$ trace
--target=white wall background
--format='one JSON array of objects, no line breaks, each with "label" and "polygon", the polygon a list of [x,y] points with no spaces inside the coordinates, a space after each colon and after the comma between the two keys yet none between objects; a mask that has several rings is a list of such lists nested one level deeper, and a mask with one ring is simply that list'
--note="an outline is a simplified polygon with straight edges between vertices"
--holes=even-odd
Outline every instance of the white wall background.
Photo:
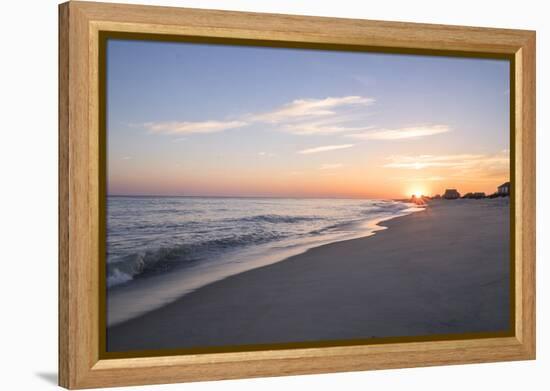
[{"label": "white wall background", "polygon": [[[0,62],[0,167],[1,171],[0,210],[1,243],[0,250],[1,276],[0,360],[2,364],[0,388],[6,390],[41,390],[55,387],[57,367],[57,0],[27,0],[0,2],[1,57]],[[416,390],[494,390],[545,389],[550,384],[549,295],[549,208],[544,196],[550,193],[548,177],[550,140],[547,130],[549,118],[549,14],[543,1],[490,1],[470,0],[452,1],[407,0],[374,2],[346,0],[216,0],[144,1],[134,0],[134,3],[250,11],[481,26],[530,29],[537,30],[538,72],[537,101],[538,229],[538,361],[440,367],[218,382],[148,387],[140,389],[205,391],[216,390],[276,390],[293,388],[371,390],[403,389]]]}]

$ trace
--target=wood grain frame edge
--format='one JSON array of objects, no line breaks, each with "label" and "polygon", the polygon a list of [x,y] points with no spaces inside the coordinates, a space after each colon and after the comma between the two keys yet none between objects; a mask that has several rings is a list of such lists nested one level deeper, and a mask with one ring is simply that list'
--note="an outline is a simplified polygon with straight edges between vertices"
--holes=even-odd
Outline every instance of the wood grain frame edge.
[{"label": "wood grain frame edge", "polygon": [[[521,91],[515,91],[522,108],[516,120],[522,130],[520,138],[521,152],[519,162],[523,174],[521,185],[522,193],[519,219],[524,230],[520,234],[522,260],[518,287],[521,311],[517,320],[521,325],[516,337],[503,338],[499,341],[480,342],[477,347],[472,343],[435,342],[389,345],[352,350],[326,348],[298,351],[261,352],[241,354],[225,354],[128,359],[98,360],[93,335],[85,331],[90,314],[83,315],[78,309],[78,300],[87,300],[83,296],[89,289],[77,269],[89,261],[75,258],[74,249],[84,251],[87,243],[79,242],[82,247],[71,245],[77,241],[87,241],[74,233],[75,212],[90,204],[85,193],[91,185],[80,177],[77,184],[75,175],[82,174],[93,157],[89,153],[90,128],[81,128],[89,109],[84,102],[88,102],[89,85],[75,85],[77,81],[88,80],[88,65],[79,70],[75,63],[77,49],[83,53],[82,42],[89,42],[90,24],[103,21],[100,16],[112,12],[128,11],[138,15],[149,8],[174,10],[178,8],[139,6],[82,2],[70,2],[59,5],[59,385],[69,389],[239,378],[322,373],[391,368],[532,359],[536,358],[535,318],[535,32],[523,30],[468,28],[457,26],[448,27],[467,36],[469,32],[503,34],[508,40],[494,50],[515,54],[519,67]],[[372,21],[354,21],[362,25],[369,23],[384,26],[395,26],[445,30],[446,26]],[[198,15],[214,15],[218,18],[225,13],[238,17],[244,12],[187,10]],[[296,17],[297,20],[322,20],[327,24],[331,18]],[[269,18],[295,18],[291,16],[267,14]],[[81,157],[73,148],[82,148],[87,151]],[[87,229],[81,227],[75,233],[82,233]],[[344,19],[338,19],[338,25],[346,23]],[[260,18],[262,14],[245,13]],[[477,42],[477,50],[484,45]],[[77,132],[86,132],[83,137]]]}]

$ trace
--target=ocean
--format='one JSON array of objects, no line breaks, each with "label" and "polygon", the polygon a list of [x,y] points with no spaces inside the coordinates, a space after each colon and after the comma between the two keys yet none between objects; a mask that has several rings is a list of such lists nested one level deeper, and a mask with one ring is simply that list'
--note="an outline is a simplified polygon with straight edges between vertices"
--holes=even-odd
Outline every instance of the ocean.
[{"label": "ocean", "polygon": [[207,284],[241,272],[270,264],[323,244],[371,235],[382,228],[376,224],[381,221],[421,210],[413,204],[390,200],[259,198],[109,196],[107,200],[107,261],[106,265],[107,291],[107,325],[116,324],[156,308]]}]

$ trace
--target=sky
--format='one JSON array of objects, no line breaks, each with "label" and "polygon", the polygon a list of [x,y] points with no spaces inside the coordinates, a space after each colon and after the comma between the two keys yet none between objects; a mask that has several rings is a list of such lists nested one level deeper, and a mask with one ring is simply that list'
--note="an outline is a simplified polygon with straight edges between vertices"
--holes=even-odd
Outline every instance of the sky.
[{"label": "sky", "polygon": [[402,198],[415,193],[427,195],[441,194],[446,188],[456,188],[462,193],[477,191],[493,193],[497,186],[509,179],[509,62],[505,60],[238,46],[109,39],[107,46],[107,188],[110,195],[152,195],[389,198]]}]

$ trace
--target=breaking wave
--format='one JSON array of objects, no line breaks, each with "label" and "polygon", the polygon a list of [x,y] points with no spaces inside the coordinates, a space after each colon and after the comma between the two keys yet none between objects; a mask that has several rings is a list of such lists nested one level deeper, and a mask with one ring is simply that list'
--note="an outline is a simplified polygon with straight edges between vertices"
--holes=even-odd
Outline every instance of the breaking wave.
[{"label": "breaking wave", "polygon": [[136,279],[167,272],[183,266],[220,259],[230,251],[266,244],[275,246],[289,240],[298,243],[327,238],[340,233],[357,233],[362,229],[360,223],[379,220],[405,214],[412,205],[404,202],[377,200],[347,200],[245,199],[153,198],[114,197],[109,199],[109,209],[106,276],[108,288],[126,284]]}]

